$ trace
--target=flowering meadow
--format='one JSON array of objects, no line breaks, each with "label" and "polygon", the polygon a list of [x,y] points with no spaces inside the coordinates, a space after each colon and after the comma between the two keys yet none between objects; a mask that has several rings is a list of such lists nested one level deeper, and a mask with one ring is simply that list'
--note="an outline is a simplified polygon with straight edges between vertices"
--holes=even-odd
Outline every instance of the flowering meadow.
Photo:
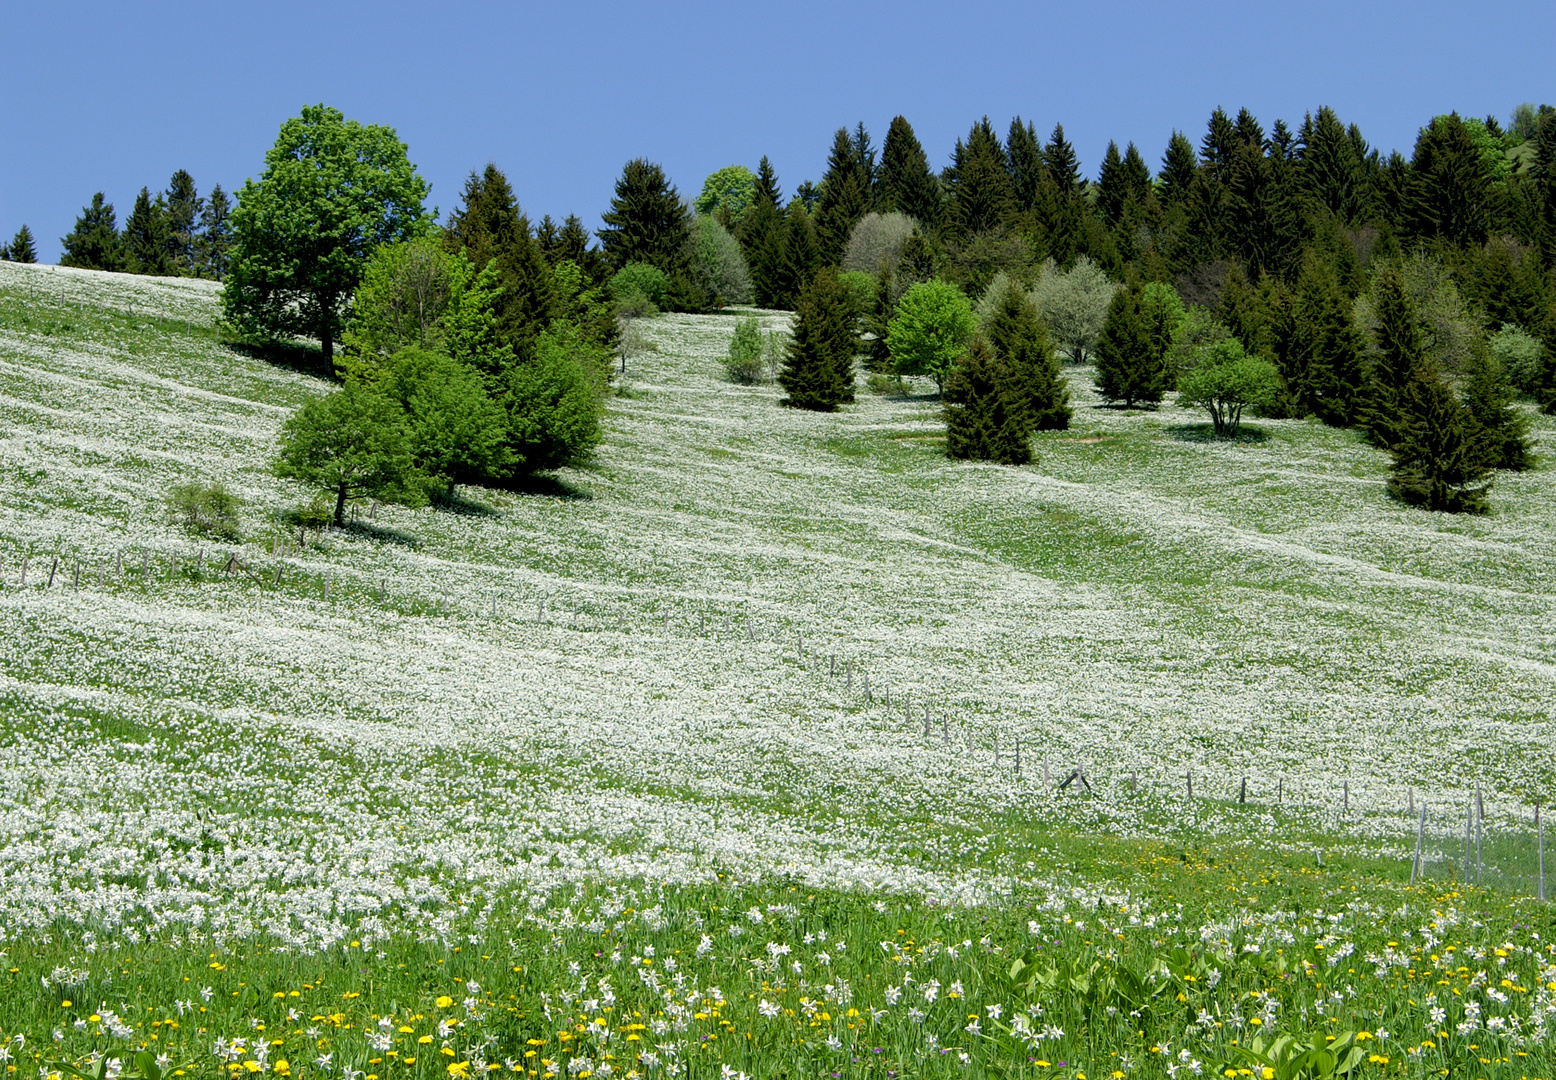
[{"label": "flowering meadow", "polygon": [[[835,416],[779,409],[780,390],[721,381],[730,316],[661,316],[618,380],[597,462],[525,493],[466,489],[452,508],[359,507],[352,528],[300,535],[284,514],[311,496],[269,472],[280,423],[329,384],[308,366],[232,347],[217,328],[217,285],[0,263],[0,977],[6,1067],[31,1074],[96,1053],[145,1049],[187,1072],[388,1079],[510,1070],[540,1075],[825,1076],[1300,1076],[1325,1045],[1337,1071],[1548,1078],[1555,931],[1545,904],[1450,882],[1477,787],[1489,832],[1525,835],[1554,784],[1556,473],[1499,474],[1486,518],[1438,517],[1387,500],[1384,457],[1351,432],[1260,419],[1238,443],[1214,442],[1196,412],[1102,410],[1076,368],[1073,429],[1036,437],[1034,466],[1018,469],[947,461],[933,397],[867,393]],[[189,480],[219,480],[244,500],[242,542],[203,541],[169,521],[164,496]],[[1421,805],[1433,881],[1407,886]],[[1537,453],[1552,454],[1556,423],[1532,413]]]}]

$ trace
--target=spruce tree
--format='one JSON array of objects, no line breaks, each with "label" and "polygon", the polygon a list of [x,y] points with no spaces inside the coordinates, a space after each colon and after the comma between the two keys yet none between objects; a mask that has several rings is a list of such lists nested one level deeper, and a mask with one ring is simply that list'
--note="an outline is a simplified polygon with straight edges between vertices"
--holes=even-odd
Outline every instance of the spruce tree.
[{"label": "spruce tree", "polygon": [[218,183],[213,188],[201,216],[199,233],[196,243],[196,259],[200,275],[220,280],[224,278],[229,267],[229,252],[232,238],[231,205],[227,195]]},{"label": "spruce tree", "polygon": [[6,249],[6,260],[21,263],[36,263],[37,259],[36,247],[32,233],[27,225],[23,223]]},{"label": "spruce tree", "polygon": [[553,266],[561,260],[560,251],[560,228],[549,214],[545,214],[534,230],[535,242],[547,264]]},{"label": "spruce tree", "polygon": [[123,269],[122,247],[113,204],[106,203],[102,191],[94,194],[90,206],[84,208],[71,233],[61,239],[62,249],[60,265],[83,268],[115,271]]},{"label": "spruce tree", "polygon": [[143,187],[137,197],[132,212],[126,221],[122,236],[125,268],[134,274],[166,276],[176,273],[172,252],[171,227],[164,199],[160,194],[153,200],[147,187]]},{"label": "spruce tree", "polygon": [[1029,440],[1030,422],[1021,379],[1011,365],[979,335],[974,338],[968,349],[952,366],[946,382],[943,408],[947,434],[947,453],[951,458],[992,461],[1008,465],[1023,465],[1031,460]]},{"label": "spruce tree", "polygon": [[448,250],[462,250],[478,272],[494,261],[502,291],[497,305],[498,337],[520,358],[529,356],[540,333],[546,329],[552,308],[552,275],[505,174],[490,162],[481,174],[471,173],[466,181],[461,206],[450,214],[442,236]]},{"label": "spruce tree", "polygon": [[1362,416],[1370,439],[1382,449],[1391,449],[1402,440],[1407,420],[1404,414],[1404,395],[1425,358],[1425,348],[1416,312],[1397,269],[1389,268],[1379,274],[1373,286],[1378,324],[1375,333],[1376,352],[1373,360],[1366,401]]},{"label": "spruce tree", "polygon": [[1143,310],[1139,289],[1121,288],[1114,295],[1096,347],[1096,388],[1103,399],[1132,408],[1138,403],[1156,403],[1161,401],[1166,389],[1165,357],[1160,355],[1148,320]]},{"label": "spruce tree", "polygon": [[1527,419],[1514,403],[1516,391],[1501,363],[1482,345],[1474,350],[1463,372],[1462,396],[1471,425],[1471,430],[1483,453],[1482,462],[1490,468],[1525,472],[1533,463]]},{"label": "spruce tree", "polygon": [[759,165],[755,195],[737,231],[737,237],[744,248],[751,276],[754,300],[757,306],[771,308],[779,306],[782,295],[784,213],[777,178],[769,159],[764,155]]},{"label": "spruce tree", "polygon": [[1046,174],[1041,143],[1031,122],[1024,123],[1019,116],[1012,120],[1006,142],[1006,153],[1017,210],[1029,213],[1036,208]]},{"label": "spruce tree", "polygon": [[1299,130],[1297,156],[1299,185],[1306,196],[1348,224],[1360,220],[1369,207],[1370,198],[1363,161],[1358,158],[1357,149],[1332,108],[1326,106],[1319,109],[1317,115],[1308,114]]},{"label": "spruce tree", "polygon": [[1066,138],[1061,123],[1056,125],[1044,150],[1044,162],[1051,180],[1062,199],[1069,200],[1081,196],[1085,189],[1085,181],[1081,175],[1079,161],[1073,147]]},{"label": "spruce tree", "polygon": [[814,226],[803,202],[797,198],[791,200],[786,212],[777,252],[778,260],[773,306],[788,309],[794,309],[801,291],[821,264]]},{"label": "spruce tree", "polygon": [[788,394],[781,403],[791,407],[830,412],[840,404],[854,399],[853,358],[857,348],[853,297],[832,266],[822,266],[802,287],[797,298],[787,358],[777,380]]},{"label": "spruce tree", "polygon": [[204,207],[204,200],[199,196],[193,177],[185,170],[180,169],[172,175],[166,194],[166,202],[169,236],[169,248],[172,261],[177,273],[193,276],[198,273],[196,245],[200,221]]},{"label": "spruce tree", "polygon": [[1174,130],[1163,158],[1159,178],[1162,203],[1169,206],[1181,205],[1187,201],[1197,168],[1195,153],[1192,143],[1182,132]]},{"label": "spruce tree", "polygon": [[1537,192],[1540,215],[1538,232],[1545,266],[1548,272],[1556,273],[1556,109],[1544,109],[1540,115],[1534,138],[1535,153],[1533,174]]},{"label": "spruce tree", "polygon": [[1389,491],[1403,502],[1436,511],[1482,513],[1491,483],[1486,480],[1485,453],[1475,433],[1474,419],[1435,366],[1425,360],[1416,367],[1400,399],[1401,421],[1399,441],[1391,448],[1392,461]]},{"label": "spruce tree", "polygon": [[989,344],[1001,361],[1009,367],[1033,430],[1067,430],[1072,415],[1068,386],[1034,300],[1014,279],[1007,279],[1005,286],[995,298],[995,306],[985,330]]},{"label": "spruce tree", "polygon": [[967,139],[958,141],[953,152],[953,164],[946,170],[944,179],[950,196],[951,224],[956,234],[964,239],[999,228],[1006,224],[1015,209],[1015,195],[1005,151],[986,116],[973,125]]},{"label": "spruce tree", "polygon": [[895,211],[907,214],[928,229],[936,229],[941,224],[943,196],[939,181],[930,169],[926,155],[909,122],[900,115],[892,120],[883,146],[880,174],[880,202],[882,211]]},{"label": "spruce tree", "polygon": [[1236,128],[1223,109],[1218,106],[1213,112],[1207,125],[1207,131],[1201,142],[1200,155],[1202,164],[1208,168],[1214,179],[1224,182],[1230,165],[1233,151],[1239,140]]},{"label": "spruce tree", "polygon": [[835,134],[827,168],[820,185],[820,196],[815,216],[815,228],[820,259],[825,265],[839,266],[853,227],[871,209],[871,179],[856,139],[844,128],[839,128]]},{"label": "spruce tree", "polygon": [[1441,239],[1455,246],[1483,243],[1487,234],[1494,179],[1479,146],[1460,117],[1455,113],[1438,117],[1419,134],[1410,166],[1410,181],[1403,210],[1404,226],[1412,236],[1422,239]]},{"label": "spruce tree", "polygon": [[689,212],[674,187],[666,178],[661,166],[640,158],[628,162],[616,184],[610,209],[601,216],[605,226],[598,234],[610,265],[616,270],[632,262],[644,262],[656,266],[671,279],[686,278],[689,271],[687,240],[690,221]]},{"label": "spruce tree", "polygon": [[1120,219],[1127,196],[1123,176],[1123,161],[1115,140],[1110,140],[1100,169],[1097,187],[1097,208],[1103,219],[1110,227],[1116,225]]},{"label": "spruce tree", "polygon": [[1346,427],[1356,423],[1361,414],[1368,381],[1363,339],[1352,321],[1351,306],[1340,288],[1330,267],[1317,259],[1308,258],[1298,279],[1295,301],[1294,350],[1298,353],[1290,367],[1300,372],[1301,404],[1328,425]]}]

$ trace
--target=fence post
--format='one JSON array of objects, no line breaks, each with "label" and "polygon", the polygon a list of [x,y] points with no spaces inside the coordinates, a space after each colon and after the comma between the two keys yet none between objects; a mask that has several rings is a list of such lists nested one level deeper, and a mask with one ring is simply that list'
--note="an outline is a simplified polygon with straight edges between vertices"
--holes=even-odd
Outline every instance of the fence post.
[{"label": "fence post", "polygon": [[1240,805],[1246,805],[1247,783],[1247,778],[1243,777],[1241,782],[1238,800]]},{"label": "fence post", "polygon": [[1424,829],[1426,817],[1426,806],[1424,801],[1421,808],[1415,855],[1412,868],[1411,883],[1414,884],[1420,875],[1424,841]]},{"label": "fence post", "polygon": [[24,556],[21,569],[21,587],[25,588],[29,563],[29,558]]},{"label": "fence post", "polygon": [[1476,885],[1481,883],[1483,872],[1482,843],[1484,808],[1481,788],[1477,784],[1476,797],[1475,852],[1476,864]]},{"label": "fence post", "polygon": [[1408,813],[1413,816],[1415,813],[1415,806],[1414,801],[1413,786],[1409,786],[1407,796],[1408,804]]},{"label": "fence post", "polygon": [[1474,805],[1472,801],[1467,808],[1465,840],[1466,844],[1466,851],[1464,871],[1464,882],[1468,884],[1471,872],[1471,862],[1473,855],[1472,835],[1474,822]]},{"label": "fence post", "polygon": [[1543,822],[1540,818],[1538,805],[1536,811],[1536,816],[1538,836],[1538,868],[1539,872],[1538,889],[1538,899],[1543,902],[1547,899],[1546,888],[1545,861],[1545,848]]},{"label": "fence post", "polygon": [[1014,770],[1017,777],[1019,778],[1021,774],[1020,744],[1018,738],[1014,744]]},{"label": "fence post", "polygon": [[1138,781],[1138,775],[1137,771],[1132,771],[1130,775],[1131,794],[1137,793]]},{"label": "fence post", "polygon": [[1190,802],[1193,802],[1192,769],[1186,771],[1187,791],[1187,797]]},{"label": "fence post", "polygon": [[52,588],[57,571],[59,559],[55,556],[51,565],[47,584],[47,588]]},{"label": "fence post", "polygon": [[931,725],[930,710],[927,702],[925,706],[924,723],[924,736],[927,741],[931,736]]},{"label": "fence post", "polygon": [[1343,810],[1347,815],[1349,811],[1349,784],[1347,779],[1343,783]]}]

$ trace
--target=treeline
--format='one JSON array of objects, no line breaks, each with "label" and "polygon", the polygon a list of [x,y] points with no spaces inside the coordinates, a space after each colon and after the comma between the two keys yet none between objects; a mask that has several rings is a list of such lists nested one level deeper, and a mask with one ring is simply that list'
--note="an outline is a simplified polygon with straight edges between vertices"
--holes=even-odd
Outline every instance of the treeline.
[{"label": "treeline", "polygon": [[200,195],[192,175],[181,169],[173,173],[167,189],[154,195],[143,186],[121,230],[114,205],[99,191],[82,210],[71,232],[61,239],[61,266],[161,276],[186,276],[224,279],[230,264],[232,202],[218,183],[206,198]]}]

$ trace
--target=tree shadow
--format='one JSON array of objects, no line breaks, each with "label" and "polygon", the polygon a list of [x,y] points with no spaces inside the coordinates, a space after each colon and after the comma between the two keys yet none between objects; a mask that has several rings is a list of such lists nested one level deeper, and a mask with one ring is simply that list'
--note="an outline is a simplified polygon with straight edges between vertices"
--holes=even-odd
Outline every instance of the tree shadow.
[{"label": "tree shadow", "polygon": [[419,550],[423,545],[422,540],[414,534],[401,529],[381,525],[368,520],[358,519],[347,523],[343,528],[336,530],[378,542],[398,545],[414,550]]},{"label": "tree shadow", "polygon": [[436,510],[462,516],[493,518],[502,517],[501,513],[483,502],[455,490],[438,494],[430,500],[430,505]]},{"label": "tree shadow", "polygon": [[225,342],[229,349],[244,356],[261,361],[270,365],[332,382],[340,381],[331,361],[326,361],[320,346],[291,341],[256,341],[239,339]]},{"label": "tree shadow", "polygon": [[594,497],[591,492],[550,474],[532,474],[514,477],[503,485],[503,490],[515,494],[549,497],[572,501],[591,501]]},{"label": "tree shadow", "polygon": [[1231,437],[1217,435],[1212,424],[1208,423],[1171,425],[1167,429],[1169,436],[1177,441],[1197,443],[1217,443],[1260,444],[1269,441],[1269,435],[1260,428],[1244,423],[1240,427],[1236,435]]}]

